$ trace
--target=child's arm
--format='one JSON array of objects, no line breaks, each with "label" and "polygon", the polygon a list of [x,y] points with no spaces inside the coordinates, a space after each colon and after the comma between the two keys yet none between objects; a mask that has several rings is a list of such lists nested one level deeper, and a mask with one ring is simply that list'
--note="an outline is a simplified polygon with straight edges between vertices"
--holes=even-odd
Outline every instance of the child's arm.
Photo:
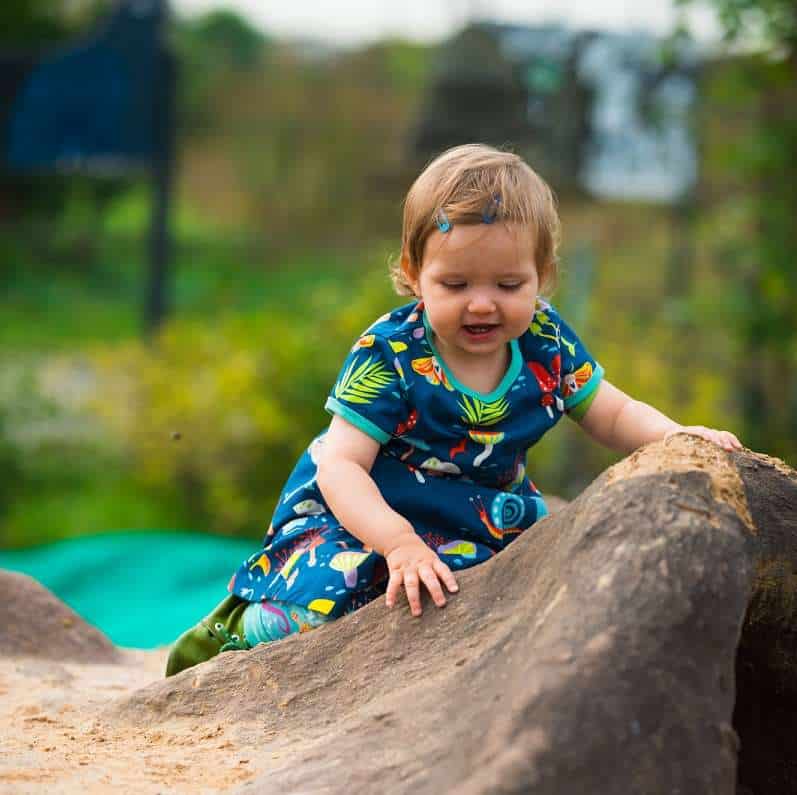
[{"label": "child's arm", "polygon": [[317,483],[328,505],[346,530],[387,559],[389,579],[386,595],[387,606],[392,608],[403,584],[413,615],[421,615],[420,582],[424,584],[437,605],[443,607],[446,602],[440,581],[452,592],[459,590],[456,581],[448,566],[420,539],[409,522],[387,504],[369,473],[379,450],[379,443],[344,419],[335,415],[326,434],[318,466]]},{"label": "child's arm", "polygon": [[633,399],[604,379],[600,384],[596,395],[579,424],[593,439],[605,446],[623,453],[628,453],[649,442],[660,440],[674,433],[684,432],[703,437],[728,450],[743,448],[735,435],[727,431],[720,431],[700,426],[681,426],[650,405]]}]

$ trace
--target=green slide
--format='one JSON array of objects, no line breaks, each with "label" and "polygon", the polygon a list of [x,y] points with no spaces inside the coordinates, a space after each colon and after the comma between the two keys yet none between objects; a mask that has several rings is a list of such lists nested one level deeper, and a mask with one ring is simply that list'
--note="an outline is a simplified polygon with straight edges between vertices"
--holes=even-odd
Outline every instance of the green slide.
[{"label": "green slide", "polygon": [[178,635],[209,612],[227,595],[226,586],[233,572],[247,556],[257,549],[258,541],[199,534],[167,531],[126,531],[72,539],[36,547],[0,551],[0,567],[32,576],[118,645],[139,648],[151,648],[173,642]]}]

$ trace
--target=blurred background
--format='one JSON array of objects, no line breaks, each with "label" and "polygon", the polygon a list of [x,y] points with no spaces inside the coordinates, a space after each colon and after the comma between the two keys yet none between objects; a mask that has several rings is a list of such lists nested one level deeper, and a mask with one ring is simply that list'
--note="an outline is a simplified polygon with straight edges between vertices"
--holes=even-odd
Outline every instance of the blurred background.
[{"label": "blurred background", "polygon": [[[557,16],[531,2],[403,2],[391,10],[356,0],[288,4],[199,0],[4,0],[0,16],[0,565],[31,572],[124,644],[154,646],[219,599],[230,572],[264,535],[278,491],[307,441],[327,423],[322,402],[352,341],[376,316],[403,301],[391,293],[386,262],[398,252],[402,197],[424,163],[447,146],[475,140],[513,148],[555,187],[563,221],[560,286],[551,297],[619,387],[684,422],[731,429],[750,447],[797,463],[797,303],[794,226],[797,213],[797,10],[794,0],[710,0],[700,3],[557,4]],[[530,454],[529,472],[542,491],[572,498],[615,458],[564,421]],[[144,608],[143,586],[192,602],[159,636],[119,627],[97,602],[127,597]]]}]

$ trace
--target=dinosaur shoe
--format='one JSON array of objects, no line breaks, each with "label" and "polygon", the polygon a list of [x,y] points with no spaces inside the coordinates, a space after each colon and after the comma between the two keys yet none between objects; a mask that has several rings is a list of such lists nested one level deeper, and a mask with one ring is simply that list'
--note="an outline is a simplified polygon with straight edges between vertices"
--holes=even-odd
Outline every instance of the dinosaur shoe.
[{"label": "dinosaur shoe", "polygon": [[243,628],[243,613],[250,604],[233,595],[229,595],[212,612],[195,626],[182,634],[174,644],[168,658],[165,675],[169,677],[185,669],[210,659],[219,653],[231,650],[246,650],[252,647],[245,640]]}]

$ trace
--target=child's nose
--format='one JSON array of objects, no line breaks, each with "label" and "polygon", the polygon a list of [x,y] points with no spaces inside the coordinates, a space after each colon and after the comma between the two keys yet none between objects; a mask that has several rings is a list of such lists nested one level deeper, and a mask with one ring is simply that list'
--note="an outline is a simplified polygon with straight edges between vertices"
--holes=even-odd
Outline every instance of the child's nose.
[{"label": "child's nose", "polygon": [[488,313],[495,310],[495,302],[490,294],[485,291],[477,291],[470,296],[470,300],[468,306],[469,311],[476,313]]}]

